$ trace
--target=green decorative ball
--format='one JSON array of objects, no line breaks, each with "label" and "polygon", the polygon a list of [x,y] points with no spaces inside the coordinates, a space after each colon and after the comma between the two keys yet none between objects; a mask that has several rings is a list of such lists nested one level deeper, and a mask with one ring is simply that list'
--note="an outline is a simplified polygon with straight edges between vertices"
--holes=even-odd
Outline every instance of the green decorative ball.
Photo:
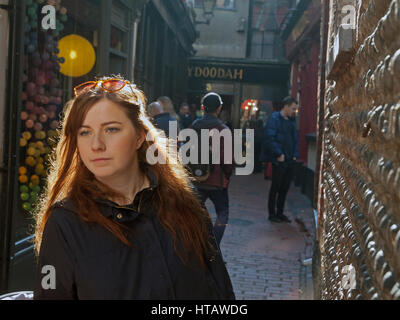
[{"label": "green decorative ball", "polygon": [[23,193],[28,193],[29,191],[29,190],[28,186],[24,185],[21,185],[20,188],[20,192]]},{"label": "green decorative ball", "polygon": [[24,202],[22,206],[24,210],[29,211],[33,208],[32,207],[30,203],[28,202]]},{"label": "green decorative ball", "polygon": [[23,201],[27,201],[29,198],[29,194],[27,193],[21,193],[21,195],[20,196]]}]

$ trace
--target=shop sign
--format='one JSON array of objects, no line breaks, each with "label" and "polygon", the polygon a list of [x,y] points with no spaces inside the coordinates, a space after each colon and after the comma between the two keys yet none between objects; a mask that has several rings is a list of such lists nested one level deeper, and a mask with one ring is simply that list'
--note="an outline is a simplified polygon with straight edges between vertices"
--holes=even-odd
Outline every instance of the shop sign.
[{"label": "shop sign", "polygon": [[191,78],[204,78],[208,79],[229,80],[243,80],[244,76],[244,72],[243,68],[232,68],[216,67],[212,67],[204,66],[206,67],[196,66],[189,66],[188,69],[188,76]]}]

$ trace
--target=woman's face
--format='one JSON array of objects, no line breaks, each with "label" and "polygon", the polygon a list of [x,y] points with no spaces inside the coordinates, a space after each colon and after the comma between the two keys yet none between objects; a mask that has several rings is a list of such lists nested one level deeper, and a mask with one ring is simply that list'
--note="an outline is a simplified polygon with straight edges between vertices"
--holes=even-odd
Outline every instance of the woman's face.
[{"label": "woman's face", "polygon": [[141,146],[144,140],[144,135],[141,136],[123,110],[121,106],[107,99],[102,99],[93,105],[88,112],[81,126],[78,130],[77,140],[78,150],[81,158],[86,167],[98,178],[103,181],[109,179],[113,179],[127,176],[127,172],[132,172],[137,162],[137,151]]}]

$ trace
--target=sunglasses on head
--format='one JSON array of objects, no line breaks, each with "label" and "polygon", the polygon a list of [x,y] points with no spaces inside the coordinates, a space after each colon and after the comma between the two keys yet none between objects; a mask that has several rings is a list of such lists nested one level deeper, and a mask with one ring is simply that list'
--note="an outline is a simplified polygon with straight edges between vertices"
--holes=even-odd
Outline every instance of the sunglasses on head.
[{"label": "sunglasses on head", "polygon": [[126,86],[124,85],[130,84],[130,82],[126,80],[116,79],[106,79],[108,80],[90,81],[86,82],[74,87],[74,92],[75,96],[77,96],[92,89],[96,88],[99,83],[101,88],[101,89],[107,92],[114,93],[112,92],[117,92],[121,90]]}]

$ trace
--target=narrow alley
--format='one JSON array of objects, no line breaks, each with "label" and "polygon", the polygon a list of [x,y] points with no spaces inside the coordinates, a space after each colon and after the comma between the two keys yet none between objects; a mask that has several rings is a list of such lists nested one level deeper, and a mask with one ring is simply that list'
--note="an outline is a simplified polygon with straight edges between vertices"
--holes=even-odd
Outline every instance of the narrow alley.
[{"label": "narrow alley", "polygon": [[[287,216],[293,221],[289,224],[285,223],[271,223],[267,218],[267,197],[270,184],[270,180],[264,180],[263,174],[255,174],[248,176],[234,176],[229,187],[230,205],[230,212],[229,221],[221,245],[221,249],[224,259],[227,263],[227,268],[232,280],[234,291],[238,300],[301,300],[302,260],[312,254],[312,233],[314,233],[312,208],[307,198],[301,193],[299,188],[292,185],[288,194],[286,212]],[[213,220],[215,219],[215,210],[209,199],[206,204]],[[310,292],[307,292],[309,298]]]}]

